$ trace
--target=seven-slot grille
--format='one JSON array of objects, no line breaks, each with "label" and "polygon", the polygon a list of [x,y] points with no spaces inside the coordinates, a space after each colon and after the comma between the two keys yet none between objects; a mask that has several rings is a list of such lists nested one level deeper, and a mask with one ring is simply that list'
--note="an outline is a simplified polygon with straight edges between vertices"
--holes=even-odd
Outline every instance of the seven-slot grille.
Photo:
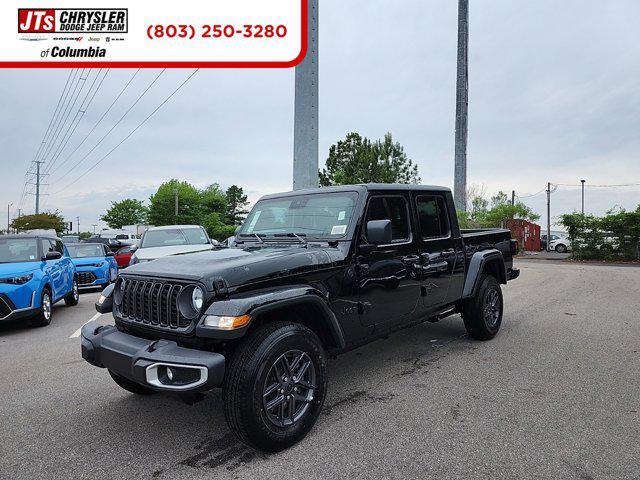
[{"label": "seven-slot grille", "polygon": [[178,309],[178,296],[185,286],[178,284],[149,280],[125,279],[120,285],[122,292],[122,301],[118,308],[125,319],[139,323],[173,329],[184,328],[190,326],[191,320],[181,316]]},{"label": "seven-slot grille", "polygon": [[93,283],[96,279],[97,278],[94,273],[90,272],[77,272],[77,277],[79,286],[93,284]]}]

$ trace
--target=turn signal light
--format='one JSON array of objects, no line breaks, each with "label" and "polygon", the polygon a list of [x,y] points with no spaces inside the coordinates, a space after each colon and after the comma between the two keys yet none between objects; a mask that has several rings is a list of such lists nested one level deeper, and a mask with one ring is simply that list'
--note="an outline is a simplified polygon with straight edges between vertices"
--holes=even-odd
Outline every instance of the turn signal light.
[{"label": "turn signal light", "polygon": [[217,316],[209,315],[204,318],[203,326],[225,330],[231,330],[239,328],[244,326],[248,324],[250,320],[250,316],[246,315],[234,317],[235,316]]}]

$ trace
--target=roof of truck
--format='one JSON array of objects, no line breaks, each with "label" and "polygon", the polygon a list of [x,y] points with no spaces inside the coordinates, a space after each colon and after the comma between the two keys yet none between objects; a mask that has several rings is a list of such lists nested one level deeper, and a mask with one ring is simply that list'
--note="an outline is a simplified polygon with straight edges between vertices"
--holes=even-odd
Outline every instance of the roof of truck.
[{"label": "roof of truck", "polygon": [[370,183],[366,184],[346,185],[305,189],[285,192],[266,195],[262,197],[264,199],[295,195],[301,195],[317,193],[340,192],[364,192],[374,190],[384,190],[395,191],[399,190],[410,191],[426,191],[451,192],[450,188],[439,186],[427,185]]}]

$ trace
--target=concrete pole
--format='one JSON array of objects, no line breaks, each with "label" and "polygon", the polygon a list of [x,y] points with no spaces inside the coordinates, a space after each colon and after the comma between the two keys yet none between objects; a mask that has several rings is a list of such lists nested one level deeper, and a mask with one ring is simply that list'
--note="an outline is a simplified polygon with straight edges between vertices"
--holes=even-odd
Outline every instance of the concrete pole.
[{"label": "concrete pole", "polygon": [[547,242],[546,251],[548,252],[550,251],[549,246],[551,233],[550,226],[551,228],[550,209],[550,202],[551,188],[551,184],[549,181],[547,191]]},{"label": "concrete pole", "polygon": [[582,179],[584,180],[581,180],[582,188],[582,205],[581,210],[583,216],[585,212],[584,206],[585,204],[584,199],[585,201],[585,184],[586,180]]},{"label": "concrete pole", "polygon": [[177,219],[179,212],[179,206],[178,189],[174,189],[173,194],[174,192],[174,224],[177,224]]},{"label": "concrete pole", "polygon": [[457,210],[466,211],[467,152],[468,122],[468,42],[469,30],[468,25],[469,19],[468,0],[458,0],[458,40],[457,63],[456,102],[455,143],[454,193],[455,206]]},{"label": "concrete pole", "polygon": [[318,0],[308,0],[308,48],[306,57],[295,69],[294,140],[293,173],[293,190],[318,187],[318,117],[318,90]]},{"label": "concrete pole", "polygon": [[7,236],[10,232],[10,208],[13,204],[14,203],[9,203],[7,207],[7,232],[6,230]]}]

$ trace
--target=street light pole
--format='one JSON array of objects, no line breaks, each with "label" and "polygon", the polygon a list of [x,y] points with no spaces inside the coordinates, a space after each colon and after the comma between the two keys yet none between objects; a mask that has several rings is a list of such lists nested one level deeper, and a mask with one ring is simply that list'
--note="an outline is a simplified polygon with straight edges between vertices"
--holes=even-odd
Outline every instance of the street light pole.
[{"label": "street light pole", "polygon": [[586,180],[582,179],[581,181],[582,187],[582,206],[581,210],[583,216],[585,212],[584,207],[584,203],[585,195],[584,197],[585,191],[585,184]]},{"label": "street light pole", "polygon": [[7,234],[11,233],[10,232],[10,208],[13,204],[14,203],[9,203],[7,207]]}]

